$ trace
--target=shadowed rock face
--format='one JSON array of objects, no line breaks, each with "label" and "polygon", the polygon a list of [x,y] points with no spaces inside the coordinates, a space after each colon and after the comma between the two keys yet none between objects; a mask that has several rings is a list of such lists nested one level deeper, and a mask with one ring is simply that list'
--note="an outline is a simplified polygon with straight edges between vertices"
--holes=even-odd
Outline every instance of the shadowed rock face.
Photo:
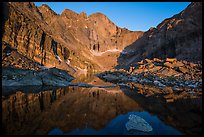
[{"label": "shadowed rock face", "polygon": [[[30,14],[34,16],[36,14],[32,14],[26,10],[25,13],[22,13],[21,10],[15,8],[15,4],[11,3],[10,5],[9,3],[9,15],[8,19],[5,24],[3,38],[2,40],[17,51],[20,54],[36,62],[49,67],[57,67],[65,69],[67,68],[67,64],[66,66],[65,63],[60,65],[60,64],[57,58],[56,60],[56,55],[60,57],[60,58],[64,58],[65,54],[65,49],[67,48],[63,46],[57,42],[48,34],[44,31],[42,29],[36,22],[35,18],[31,18],[32,16],[30,18],[25,15],[26,14],[30,15]],[[32,5],[27,5],[25,4],[21,6],[19,5],[18,4],[19,8],[24,9],[24,5],[26,7],[32,7]],[[53,52],[55,48],[56,52]],[[66,50],[68,53],[69,51],[70,50]],[[40,18],[39,16],[38,21]],[[37,10],[36,13],[37,15]]]},{"label": "shadowed rock face", "polygon": [[96,13],[88,16],[83,12],[78,14],[70,10],[66,9],[59,15],[46,5],[43,5],[37,8],[34,3],[30,2],[9,2],[8,6],[9,12],[8,18],[4,26],[3,41],[9,44],[11,47],[16,49],[19,53],[28,58],[47,67],[57,67],[57,68],[69,70],[70,72],[74,72],[78,70],[101,70],[100,61],[95,61],[95,57],[91,52],[103,52],[111,49],[115,49],[122,50],[126,46],[130,44],[141,36],[142,36],[143,32],[135,32],[124,29],[118,27],[114,24],[104,15],[100,13]]},{"label": "shadowed rock face", "polygon": [[67,73],[67,71],[58,69],[56,68],[42,69],[37,71],[33,70],[26,70],[14,68],[3,68],[2,71],[2,86],[27,86],[31,85],[48,86],[67,86],[70,82],[70,81],[74,79],[72,76]]},{"label": "shadowed rock face", "polygon": [[173,57],[177,58],[178,60],[183,59],[181,60],[196,61],[202,61],[202,18],[202,3],[196,2],[192,2],[188,7],[178,14],[177,14],[170,18],[166,19],[162,22],[155,28],[151,28],[141,37],[132,44],[124,49],[118,60],[118,64],[122,67],[126,67],[142,59],[148,58],[152,58],[156,57],[162,59],[168,57],[172,58]]}]

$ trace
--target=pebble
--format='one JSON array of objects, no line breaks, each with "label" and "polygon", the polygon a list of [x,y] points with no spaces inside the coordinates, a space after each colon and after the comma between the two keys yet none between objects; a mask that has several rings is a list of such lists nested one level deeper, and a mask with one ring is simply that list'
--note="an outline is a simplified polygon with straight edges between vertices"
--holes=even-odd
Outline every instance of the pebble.
[{"label": "pebble", "polygon": [[193,88],[197,88],[197,86],[192,84],[191,84],[189,85],[188,86],[188,87]]}]

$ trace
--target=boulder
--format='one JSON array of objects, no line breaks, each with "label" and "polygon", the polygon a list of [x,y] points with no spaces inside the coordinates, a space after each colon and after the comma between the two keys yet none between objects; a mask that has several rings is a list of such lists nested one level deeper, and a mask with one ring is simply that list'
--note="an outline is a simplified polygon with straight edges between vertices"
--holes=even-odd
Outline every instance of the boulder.
[{"label": "boulder", "polygon": [[178,60],[175,58],[166,58],[166,62],[171,62],[172,63]]},{"label": "boulder", "polygon": [[185,74],[186,73],[189,71],[187,68],[183,67],[179,67],[179,70],[183,73]]},{"label": "boulder", "polygon": [[144,72],[143,71],[143,69],[135,69],[133,72],[133,74],[140,73]]},{"label": "boulder", "polygon": [[138,69],[144,69],[145,67],[145,65],[140,65]]},{"label": "boulder", "polygon": [[167,87],[167,86],[163,89],[164,93],[171,94],[173,93],[173,91],[171,87]]},{"label": "boulder", "polygon": [[149,59],[145,59],[146,64],[147,63],[152,64],[152,61]]},{"label": "boulder", "polygon": [[174,99],[172,98],[168,99],[166,99],[166,103],[169,103],[174,102]]},{"label": "boulder", "polygon": [[178,62],[173,62],[174,67],[181,67],[185,65],[181,62],[177,61]]},{"label": "boulder", "polygon": [[176,71],[172,69],[164,69],[162,72],[163,75],[168,76],[173,76],[178,75],[180,74]]},{"label": "boulder", "polygon": [[188,87],[193,88],[197,88],[197,85],[195,84],[189,84]]},{"label": "boulder", "polygon": [[126,129],[129,131],[132,130],[136,130],[145,132],[149,132],[153,130],[150,124],[148,123],[142,118],[136,115],[131,114],[128,118],[130,120],[126,123],[125,127],[126,125]]},{"label": "boulder", "polygon": [[142,59],[141,61],[136,63],[139,65],[143,65],[144,63],[144,61]]},{"label": "boulder", "polygon": [[189,63],[190,67],[194,68],[193,67],[197,66],[197,64],[195,64],[191,62],[190,61],[190,65]]},{"label": "boulder", "polygon": [[[52,68],[39,71],[27,70],[12,68],[4,68],[3,71],[4,78],[2,81],[2,85],[5,86],[27,86],[32,85],[38,86],[38,85],[57,86],[65,86],[69,85],[70,81],[74,79],[72,76],[67,73],[67,71],[58,69],[56,68]],[[11,72],[13,73],[8,73]]]},{"label": "boulder", "polygon": [[159,66],[154,66],[153,68],[149,69],[149,72],[155,72],[161,69],[163,67]]},{"label": "boulder", "polygon": [[134,71],[135,67],[130,67],[129,72],[132,73]]},{"label": "boulder", "polygon": [[153,82],[156,86],[163,87],[165,87],[165,85],[160,82],[156,80]]},{"label": "boulder", "polygon": [[168,62],[165,62],[164,65],[165,66],[169,68],[174,68],[174,65]]},{"label": "boulder", "polygon": [[162,63],[164,61],[157,58],[154,58],[153,61],[155,62]]},{"label": "boulder", "polygon": [[153,68],[154,66],[153,62],[152,64],[149,65],[148,68],[149,69]]}]

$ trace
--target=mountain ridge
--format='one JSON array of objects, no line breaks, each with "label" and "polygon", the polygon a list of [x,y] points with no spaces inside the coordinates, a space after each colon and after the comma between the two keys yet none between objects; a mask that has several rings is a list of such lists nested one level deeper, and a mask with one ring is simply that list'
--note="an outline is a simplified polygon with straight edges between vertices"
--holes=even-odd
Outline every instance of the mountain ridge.
[{"label": "mountain ridge", "polygon": [[[103,59],[96,59],[95,54],[91,54],[94,52],[103,52],[114,49],[122,50],[125,46],[131,43],[141,36],[144,32],[134,32],[119,28],[113,23],[104,15],[102,13],[98,13],[87,16],[86,13],[82,12],[79,14],[73,11],[66,9],[60,14],[56,14],[50,7],[46,5],[42,5],[38,7],[32,2],[26,2],[22,3],[16,2],[10,2],[8,6],[10,10],[10,19],[6,23],[7,28],[2,39],[13,47],[20,44],[18,51],[25,53],[25,47],[29,52],[30,46],[33,47],[35,52],[43,54],[37,59],[35,58],[36,54],[32,53],[28,53],[31,55],[25,55],[43,65],[47,67],[58,67],[64,69],[68,69],[67,65],[71,66],[75,71],[81,70],[92,70],[96,71],[105,69],[104,65]],[[33,45],[30,41],[23,39],[27,35],[32,35],[28,37],[47,45],[43,53],[39,52],[35,47],[43,47],[38,42]],[[56,42],[57,50],[56,54],[52,52],[53,43]],[[24,33],[22,40],[19,40],[21,31]],[[113,63],[111,61],[109,65],[107,69],[113,67]],[[31,26],[28,30],[27,27],[21,28],[25,24]],[[46,41],[47,37],[49,37],[53,40]],[[26,20],[19,20],[19,18],[26,18]],[[65,54],[69,54],[69,57],[65,57],[64,58]],[[12,39],[10,36],[11,32],[13,34]],[[30,28],[35,28],[35,30],[30,30]],[[46,62],[41,60],[51,60]],[[39,31],[38,30],[43,32],[35,34]],[[18,43],[23,40],[26,42]],[[15,21],[15,24],[11,23]],[[65,53],[65,51],[70,51],[66,53]],[[35,38],[38,37],[38,40]]]},{"label": "mountain ridge", "polygon": [[[202,61],[202,23],[202,19],[199,17],[202,17],[202,3],[197,2],[193,2],[178,14],[164,20],[158,24],[156,28],[151,28],[147,31],[143,33],[145,34],[137,40],[131,45],[126,47],[118,59],[118,67],[126,68],[132,64],[146,58],[158,58],[162,59],[169,58],[176,58],[179,60],[184,59],[182,60],[195,61]],[[124,65],[123,62],[127,62]]]}]

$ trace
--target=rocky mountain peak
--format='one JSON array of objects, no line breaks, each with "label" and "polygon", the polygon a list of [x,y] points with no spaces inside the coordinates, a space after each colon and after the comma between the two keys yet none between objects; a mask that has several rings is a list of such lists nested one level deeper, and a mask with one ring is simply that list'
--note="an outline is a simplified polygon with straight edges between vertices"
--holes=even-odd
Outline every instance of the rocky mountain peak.
[{"label": "rocky mountain peak", "polygon": [[48,5],[44,4],[43,4],[39,7],[38,8],[42,14],[46,14],[44,13],[51,15],[56,15],[58,14],[54,12]]},{"label": "rocky mountain peak", "polygon": [[69,9],[65,9],[61,14],[62,17],[73,18],[77,18],[78,15],[79,14]]},{"label": "rocky mountain peak", "polygon": [[10,6],[14,7],[14,9],[19,11],[20,12],[24,14],[29,18],[32,19],[34,18],[39,21],[42,20],[42,15],[38,8],[36,7],[38,6],[35,6],[34,2],[10,2],[9,5]]},{"label": "rocky mountain peak", "polygon": [[[167,57],[174,58],[181,60],[193,61],[193,62],[202,60],[202,23],[202,3],[196,2],[192,2],[189,6],[179,13],[171,17],[164,20],[154,29],[150,28],[141,38],[129,46],[125,48],[125,52],[123,52],[127,54],[122,54],[118,60],[122,66],[126,66],[145,58],[152,58],[156,57],[162,59]],[[128,62],[129,63],[121,64],[124,62]]]},{"label": "rocky mountain peak", "polygon": [[[129,45],[143,35],[143,32],[131,31],[118,27],[112,22],[108,18],[108,17],[101,13],[95,13],[87,17],[87,15],[85,12],[77,13],[69,9],[65,9],[60,15],[57,15],[49,6],[44,4],[37,8],[33,3],[25,2],[27,3],[10,3],[10,13],[9,18],[6,23],[5,32],[3,40],[14,48],[17,48],[17,52],[22,53],[22,56],[25,56],[32,60],[36,61],[38,63],[47,67],[55,67],[68,70],[72,72],[79,70],[80,71],[92,71],[111,68],[116,64],[116,56],[125,46]],[[110,58],[109,63],[104,62],[104,58]],[[22,65],[26,67],[26,64]]]},{"label": "rocky mountain peak", "polygon": [[97,13],[94,13],[90,15],[89,14],[89,18],[92,18],[94,20],[106,20],[110,22],[110,21],[107,16],[99,12],[95,12]]},{"label": "rocky mountain peak", "polygon": [[87,18],[87,14],[85,12],[81,12],[79,15],[79,17],[86,18]]}]

